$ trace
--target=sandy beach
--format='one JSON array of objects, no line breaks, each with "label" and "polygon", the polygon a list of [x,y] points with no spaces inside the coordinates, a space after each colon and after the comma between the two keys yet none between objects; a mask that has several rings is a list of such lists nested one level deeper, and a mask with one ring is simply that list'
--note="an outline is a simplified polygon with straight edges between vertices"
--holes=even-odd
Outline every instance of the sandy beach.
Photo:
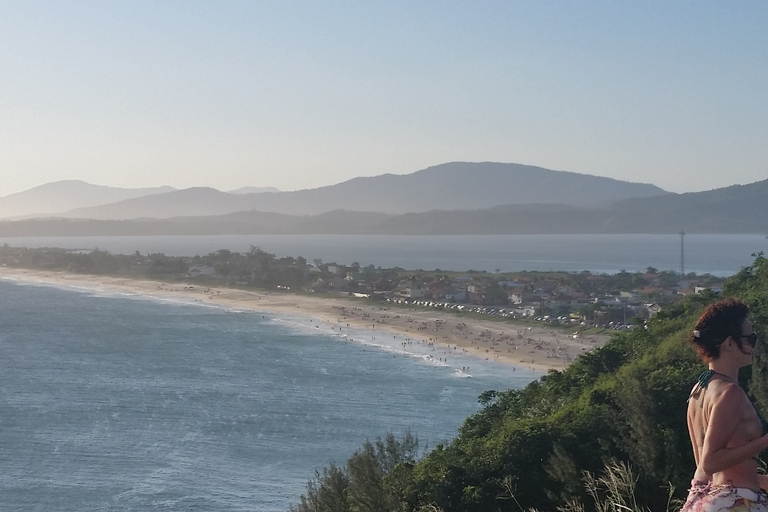
[{"label": "sandy beach", "polygon": [[507,321],[503,322],[462,317],[456,314],[420,308],[391,307],[389,303],[378,305],[352,298],[321,295],[316,296],[260,291],[247,291],[222,287],[211,287],[194,282],[174,283],[34,270],[1,268],[0,278],[29,282],[119,292],[141,296],[178,299],[275,314],[289,314],[315,318],[335,329],[356,328],[375,330],[402,337],[402,343],[430,343],[436,348],[436,357],[447,357],[458,352],[537,371],[565,368],[581,353],[603,344],[609,338],[605,335],[576,336],[545,326],[528,326]]}]

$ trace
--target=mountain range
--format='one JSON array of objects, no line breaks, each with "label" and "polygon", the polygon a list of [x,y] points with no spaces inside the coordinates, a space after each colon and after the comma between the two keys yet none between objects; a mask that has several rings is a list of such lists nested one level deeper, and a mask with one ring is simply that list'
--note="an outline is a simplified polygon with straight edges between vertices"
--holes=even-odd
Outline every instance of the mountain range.
[{"label": "mountain range", "polygon": [[[218,215],[252,210],[297,215],[315,215],[339,209],[393,214],[427,212],[433,210],[478,209],[507,204],[544,203],[580,206],[603,206],[620,199],[666,194],[663,190],[655,186],[517,164],[455,162],[427,168],[408,175],[385,174],[373,177],[359,177],[335,185],[291,192],[228,193],[204,187],[139,194],[116,201],[104,195],[107,200],[59,210],[55,216],[74,218],[108,219],[161,218],[200,215]],[[49,193],[60,186],[63,194],[71,194],[73,182],[59,182],[14,195],[15,205],[27,198],[32,205],[38,205],[37,197],[44,192]],[[0,198],[0,218],[21,214],[6,209],[5,198]],[[24,216],[38,212],[26,211]],[[53,213],[49,207],[44,213]]]},{"label": "mountain range", "polygon": [[[151,189],[114,189],[70,181],[53,183],[0,199],[0,217],[25,216],[30,218],[0,222],[0,236],[224,234],[308,233],[331,234],[505,234],[528,233],[675,233],[681,230],[704,233],[768,233],[768,181],[696,193],[672,194],[655,186],[517,164],[455,162],[432,167],[407,175],[384,175],[367,178],[356,178],[336,185],[293,192],[246,188],[228,192],[202,187],[179,190],[163,187]],[[29,208],[45,204],[46,210],[33,216]],[[54,207],[72,207],[52,213]],[[68,197],[55,199],[58,193]]]}]

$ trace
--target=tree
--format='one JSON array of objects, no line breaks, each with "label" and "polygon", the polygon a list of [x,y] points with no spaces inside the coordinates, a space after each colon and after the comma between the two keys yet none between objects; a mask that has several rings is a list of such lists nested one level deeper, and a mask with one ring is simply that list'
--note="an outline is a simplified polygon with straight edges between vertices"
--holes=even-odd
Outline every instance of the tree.
[{"label": "tree", "polygon": [[413,493],[410,489],[411,469],[416,460],[418,452],[418,438],[407,431],[399,441],[390,433],[374,442],[367,441],[349,458],[345,467],[341,468],[332,463],[321,472],[316,472],[315,478],[308,482],[306,494],[302,495],[298,505],[291,508],[291,512],[389,512],[397,510],[405,510],[400,505],[405,501],[411,502]]},{"label": "tree", "polygon": [[323,469],[322,474],[316,471],[314,479],[309,481],[307,485],[307,493],[301,496],[299,504],[290,508],[290,512],[350,512],[347,497],[349,487],[349,479],[345,471],[332,462],[328,467]]}]

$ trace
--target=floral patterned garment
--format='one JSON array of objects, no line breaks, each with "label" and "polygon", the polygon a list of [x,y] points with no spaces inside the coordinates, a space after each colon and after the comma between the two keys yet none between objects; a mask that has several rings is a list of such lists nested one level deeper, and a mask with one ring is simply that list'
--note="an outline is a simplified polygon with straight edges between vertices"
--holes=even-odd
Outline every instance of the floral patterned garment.
[{"label": "floral patterned garment", "polygon": [[755,492],[750,489],[734,487],[727,485],[714,485],[710,482],[705,482],[693,480],[686,502],[680,512],[768,512],[768,495],[764,492]]}]

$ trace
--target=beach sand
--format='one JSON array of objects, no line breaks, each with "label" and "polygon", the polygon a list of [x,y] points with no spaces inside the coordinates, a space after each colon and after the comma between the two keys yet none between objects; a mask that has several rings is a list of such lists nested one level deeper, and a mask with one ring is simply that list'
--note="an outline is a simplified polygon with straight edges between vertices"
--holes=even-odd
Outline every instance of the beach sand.
[{"label": "beach sand", "polygon": [[485,320],[426,308],[405,308],[386,303],[374,305],[367,301],[346,297],[321,294],[306,295],[255,290],[250,291],[221,287],[211,287],[193,282],[175,283],[48,271],[0,268],[0,278],[29,282],[126,293],[141,296],[178,299],[274,314],[281,313],[314,318],[341,329],[354,328],[388,332],[394,336],[401,336],[405,343],[414,341],[433,344],[439,352],[447,357],[458,352],[537,371],[566,368],[579,354],[605,343],[609,336],[605,335],[576,336],[547,326],[528,326],[510,321]]}]

